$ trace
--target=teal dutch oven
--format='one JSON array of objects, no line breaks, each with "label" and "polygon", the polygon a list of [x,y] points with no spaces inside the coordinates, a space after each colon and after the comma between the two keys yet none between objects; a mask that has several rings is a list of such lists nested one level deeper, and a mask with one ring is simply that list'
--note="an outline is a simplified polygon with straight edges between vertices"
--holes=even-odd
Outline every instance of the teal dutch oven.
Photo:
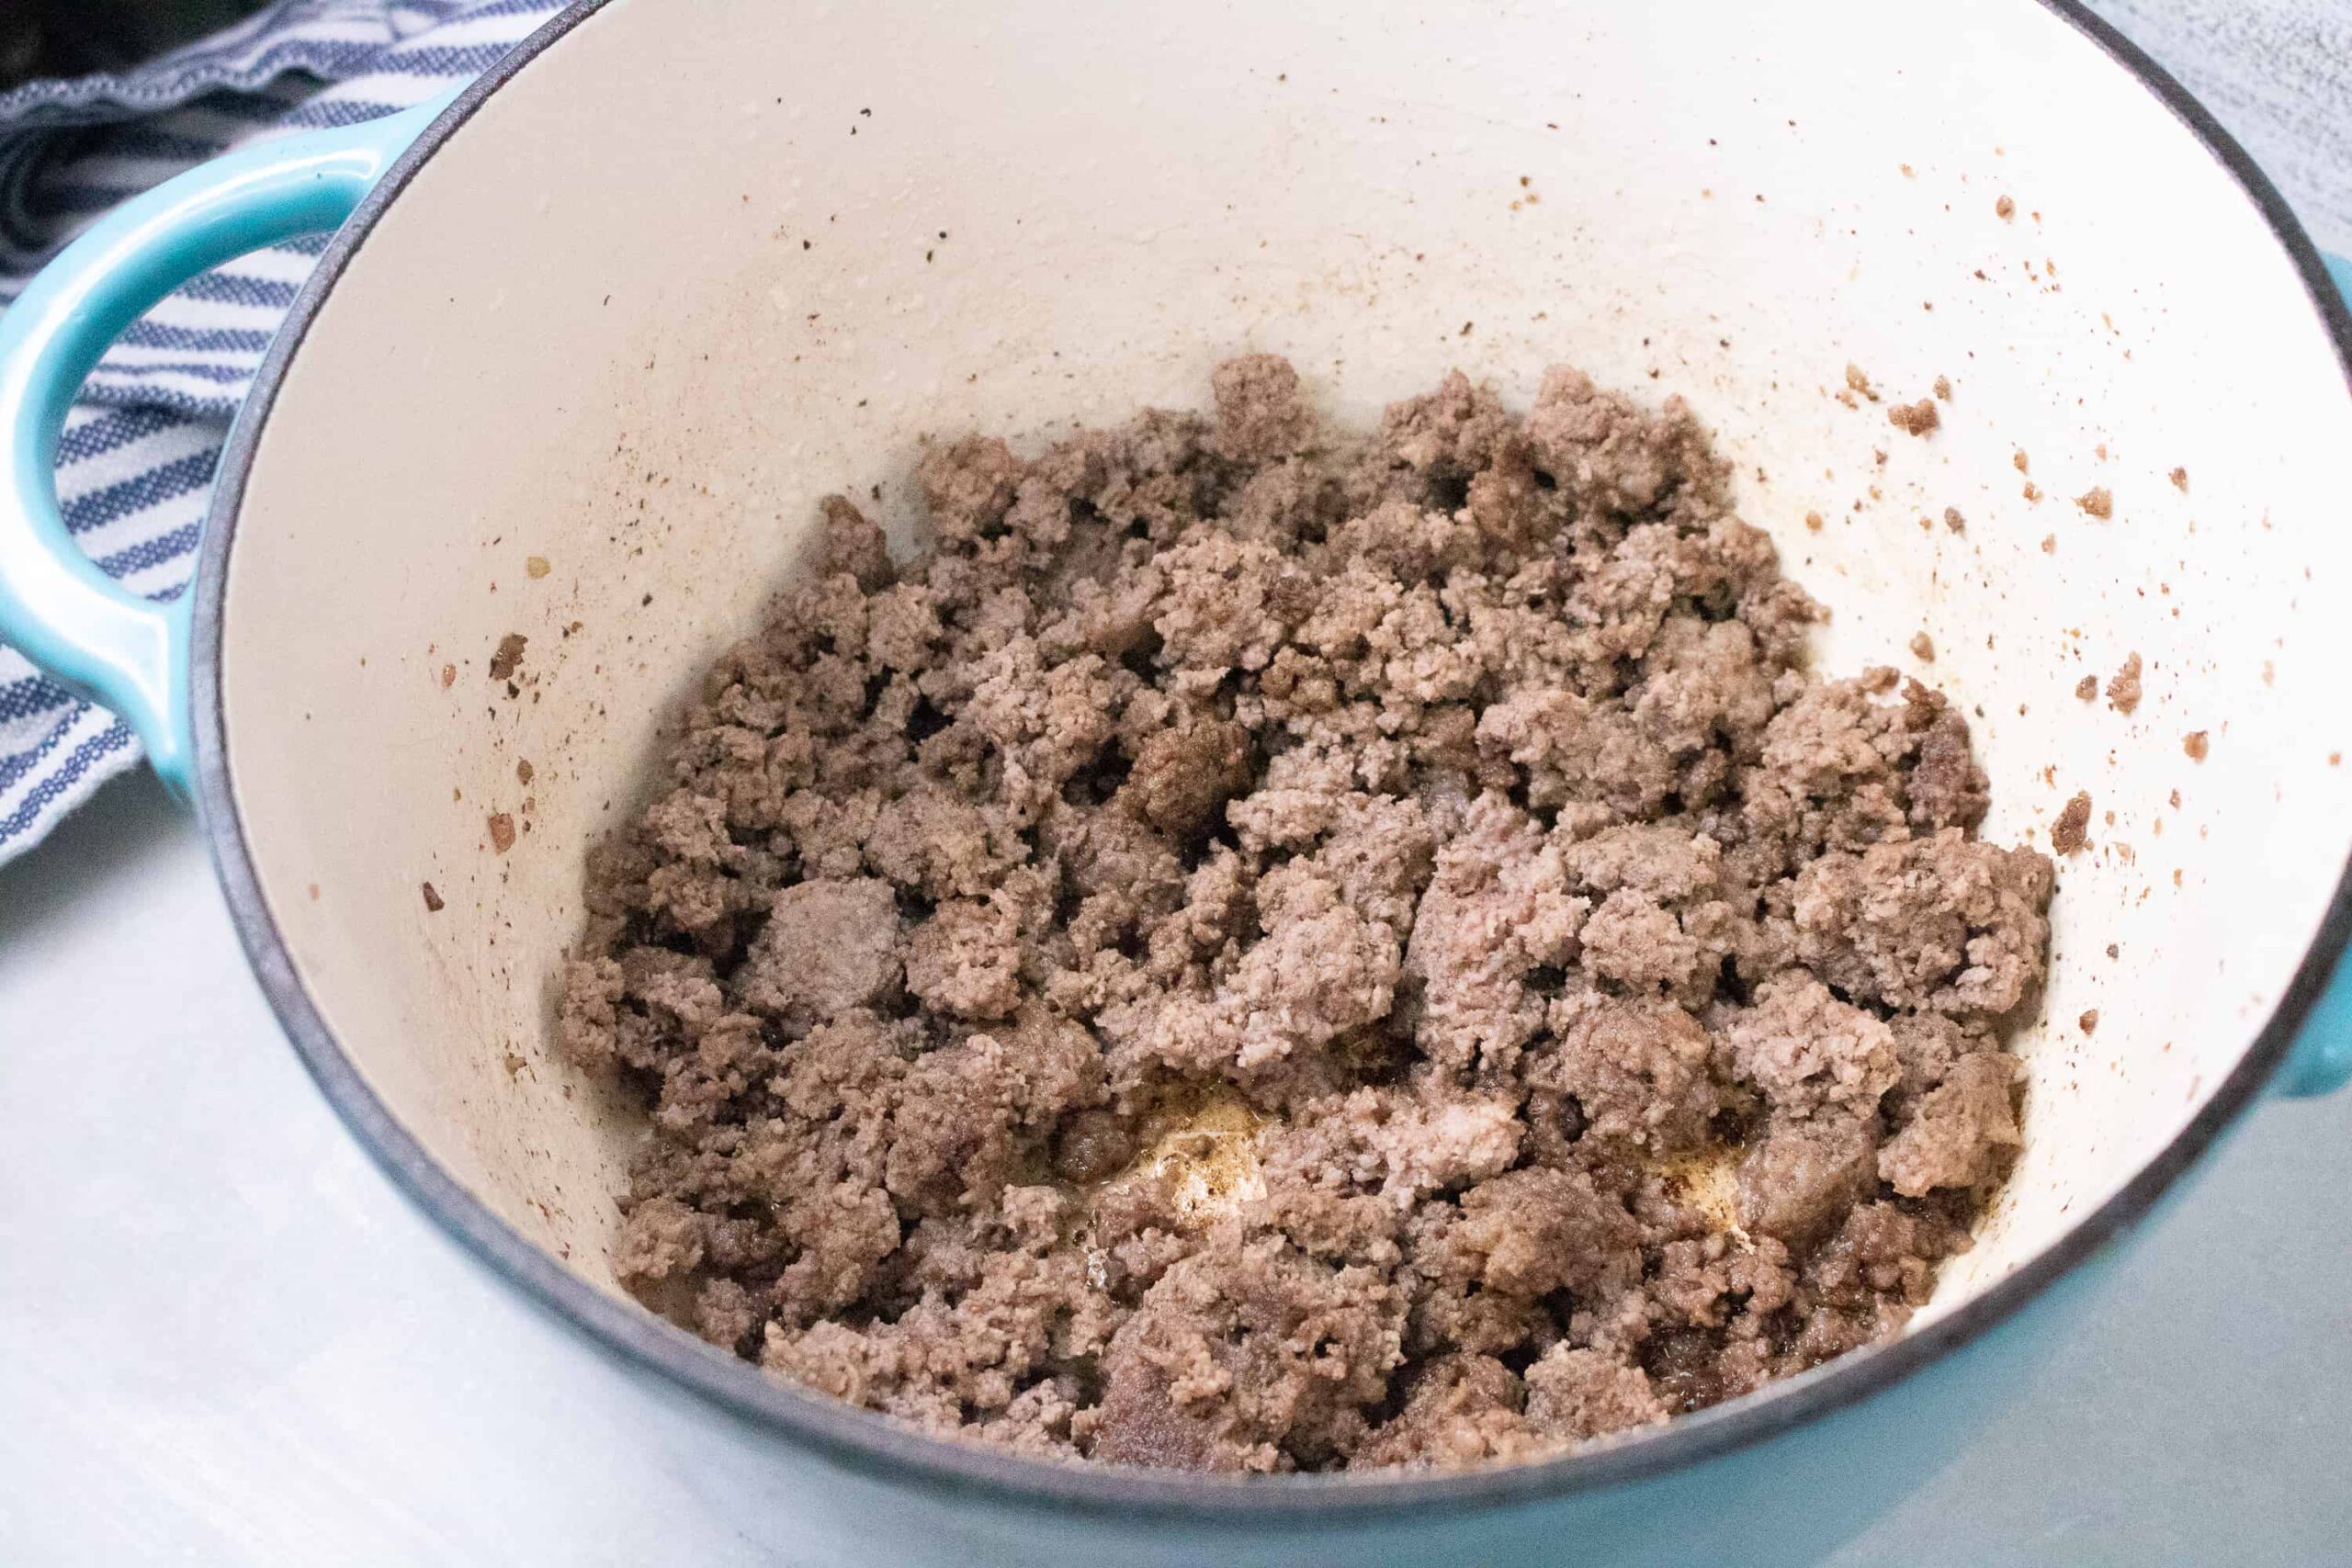
[{"label": "teal dutch oven", "polygon": [[[159,773],[194,804],[253,964],[297,1050],[356,1135],[424,1211],[569,1335],[582,1375],[634,1379],[649,1453],[783,1561],[1422,1563],[1800,1561],[1834,1548],[1990,1423],[2096,1292],[2099,1260],[2265,1093],[2331,1089],[2352,1070],[2352,993],[2335,981],[2348,924],[2352,546],[2342,525],[2352,319],[2279,195],[2180,85],[2075,4],[1425,7],[1383,0],[1102,6],[617,0],[575,6],[453,102],[248,148],[130,202],[70,246],[0,321],[0,636],[133,726]],[[1522,402],[1548,363],[1689,397],[1737,468],[1739,503],[1834,615],[1815,659],[1842,671],[1929,630],[1940,683],[1971,707],[1996,800],[1988,837],[2030,838],[2078,788],[2094,796],[2093,845],[2064,868],[2045,1016],[2024,1032],[2027,1147],[1975,1244],[1898,1337],[1736,1401],[1535,1463],[1455,1472],[1233,1479],[1057,1465],[946,1442],[767,1379],[645,1312],[615,1285],[609,1259],[633,1122],[552,1050],[553,969],[582,927],[582,851],[638,800],[665,713],[799,566],[820,494],[878,479],[893,524],[920,436],[978,427],[1015,437],[1203,395],[1210,365],[1245,348],[1284,352],[1353,420],[1457,366]],[[254,246],[337,229],[270,354],[220,464],[192,590],[165,603],[130,595],[81,557],[60,520],[51,472],[67,405],[108,340],[175,283]],[[1838,399],[1849,363],[1899,395],[1951,383],[1942,429],[1915,443]],[[2139,653],[2147,696],[2128,716],[2073,693]],[[2104,521],[2064,500],[2095,485],[2114,497]],[[1953,506],[1966,532],[1913,526]]]}]

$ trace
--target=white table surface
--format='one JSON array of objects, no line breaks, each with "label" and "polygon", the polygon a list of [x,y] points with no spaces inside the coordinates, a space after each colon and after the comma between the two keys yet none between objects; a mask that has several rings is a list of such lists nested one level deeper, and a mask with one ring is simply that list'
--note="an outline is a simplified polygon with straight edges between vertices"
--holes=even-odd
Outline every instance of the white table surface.
[{"label": "white table surface", "polygon": [[[480,1270],[401,1199],[344,1134],[283,1042],[242,959],[193,825],[144,775],[114,784],[0,883],[0,1563],[697,1563],[755,1562],[684,1477],[648,1455],[622,1386],[589,1374],[559,1332]],[[2352,1562],[2352,1092],[2328,1101],[2265,1104],[2139,1239],[2075,1340],[2007,1417],[1827,1561],[1834,1565]],[[2352,10],[2341,0],[2106,0],[2101,7],[2179,70],[2272,168],[2323,244],[2352,254]]]}]

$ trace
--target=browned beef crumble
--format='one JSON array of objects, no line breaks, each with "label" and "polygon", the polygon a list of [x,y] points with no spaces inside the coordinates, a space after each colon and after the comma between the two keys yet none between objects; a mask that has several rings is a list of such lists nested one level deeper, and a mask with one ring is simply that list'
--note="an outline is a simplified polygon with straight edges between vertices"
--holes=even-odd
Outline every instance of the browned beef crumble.
[{"label": "browned beef crumble", "polygon": [[2143,661],[2137,651],[2129,654],[2114,677],[2107,683],[2106,692],[2110,705],[2118,712],[2128,715],[2137,708],[2143,694]]},{"label": "browned beef crumble", "polygon": [[1890,406],[1888,412],[1891,423],[1915,436],[1926,436],[1940,425],[1939,412],[1933,399],[1923,398],[1911,404],[1897,403]]},{"label": "browned beef crumble", "polygon": [[2092,810],[2092,801],[2087,792],[2078,792],[2065,803],[2059,816],[2052,823],[2050,833],[2052,851],[2061,855],[2073,855],[2088,843],[2087,829]]},{"label": "browned beef crumble", "polygon": [[1059,1459],[1260,1472],[1460,1463],[1541,1453],[1719,1401],[1895,1331],[1959,1249],[2019,1140],[2007,1028],[2038,1003],[2052,863],[1976,838],[1987,792],[1959,710],[1889,669],[1826,682],[1804,667],[1816,607],[1728,503],[1725,468],[1679,400],[1654,412],[1556,368],[1523,415],[1456,374],[1361,437],[1320,423],[1286,362],[1256,355],[1216,371],[1214,416],[1153,412],[1024,457],[980,435],[933,448],[919,469],[935,542],[903,567],[850,501],[824,503],[824,565],[707,673],[650,808],[590,856],[590,930],[566,977],[562,1033],[571,1056],[641,1095],[653,1119],[625,1202],[616,1268],[649,1302],[781,1377],[932,1427]]}]

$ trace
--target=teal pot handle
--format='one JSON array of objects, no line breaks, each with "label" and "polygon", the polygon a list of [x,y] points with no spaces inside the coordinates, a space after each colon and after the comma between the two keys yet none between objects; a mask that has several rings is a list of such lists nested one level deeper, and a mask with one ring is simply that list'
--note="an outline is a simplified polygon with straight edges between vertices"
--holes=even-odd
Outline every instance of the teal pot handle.
[{"label": "teal pot handle", "polygon": [[2297,1040],[2271,1085],[2279,1093],[2295,1098],[2333,1092],[2352,1079],[2352,963],[2340,960],[2335,974],[2306,1018]]},{"label": "teal pot handle", "polygon": [[53,470],[66,414],[83,382],[118,335],[173,289],[216,265],[273,243],[338,227],[449,98],[446,96],[416,107],[356,125],[275,139],[223,155],[147,191],[110,211],[59,254],[0,317],[0,637],[74,693],[116,712],[134,729],[157,773],[184,799],[190,795],[194,758],[187,684],[190,595],[157,602],[131,592],[101,571],[79,548],[62,520]]}]

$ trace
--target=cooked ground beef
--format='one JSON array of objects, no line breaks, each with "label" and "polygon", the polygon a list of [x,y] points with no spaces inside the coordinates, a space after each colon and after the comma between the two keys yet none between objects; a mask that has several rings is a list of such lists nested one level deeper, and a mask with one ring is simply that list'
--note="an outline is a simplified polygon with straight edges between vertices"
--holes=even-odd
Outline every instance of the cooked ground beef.
[{"label": "cooked ground beef", "polygon": [[778,1375],[933,1428],[1070,1460],[1254,1472],[1458,1462],[1542,1453],[1727,1398],[1895,1330],[1957,1250],[2019,1143],[2007,1027],[2036,1007],[2045,967],[2051,861],[1977,839],[1987,791],[1958,709],[1889,669],[1827,682],[1804,664],[1816,607],[1728,503],[1726,469],[1679,400],[1653,412],[1557,368],[1522,415],[1457,374],[1359,436],[1318,421],[1287,362],[1253,355],[1217,369],[1213,416],[1153,412],[1024,457],[984,435],[932,447],[919,469],[934,542],[901,566],[855,504],[826,502],[824,565],[708,672],[665,763],[664,794],[590,858],[590,928],[568,973],[561,1030],[571,1056],[639,1094],[651,1113],[614,1257],[646,1300]]}]

